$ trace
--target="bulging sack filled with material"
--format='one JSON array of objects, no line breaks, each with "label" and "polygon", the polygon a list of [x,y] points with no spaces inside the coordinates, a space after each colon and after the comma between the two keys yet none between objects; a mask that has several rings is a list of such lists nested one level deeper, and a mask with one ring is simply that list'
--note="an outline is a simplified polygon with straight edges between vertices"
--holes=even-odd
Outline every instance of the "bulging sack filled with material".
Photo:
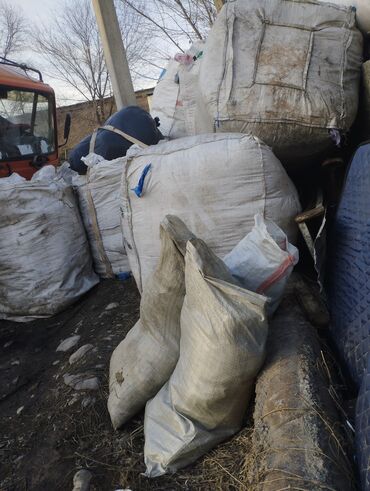
[{"label": "bulging sack filled with material", "polygon": [[73,184],[77,192],[81,214],[89,241],[94,262],[95,271],[102,277],[107,278],[112,277],[116,274],[129,271],[130,268],[124,245],[121,229],[120,196],[121,179],[124,157],[109,161],[95,154],[91,153],[83,159],[88,168],[86,175],[74,175]]},{"label": "bulging sack filled with material", "polygon": [[[350,7],[346,8],[311,0],[237,0],[227,2],[219,14],[209,34],[199,76],[199,88],[202,100],[211,118],[216,132],[242,132],[254,134],[269,145],[280,159],[289,163],[292,169],[300,165],[299,157],[308,157],[334,147],[333,139],[338,142],[341,133],[349,131],[357,114],[362,53],[362,36],[355,26],[355,12]],[[198,132],[208,132],[210,128],[198,128]]]},{"label": "bulging sack filled with material", "polygon": [[298,249],[294,245],[290,244],[286,235],[278,226],[271,221],[263,219],[262,214],[254,216],[255,224],[250,233],[245,236],[223,260],[233,275],[244,288],[269,297],[267,308],[268,314],[272,315],[277,308],[283,296],[289,277],[298,261],[299,257]]},{"label": "bulging sack filled with material", "polygon": [[63,166],[56,172],[54,167],[46,166],[34,174],[32,180],[16,179],[14,175],[0,180],[0,318],[23,322],[42,317],[49,317],[64,309],[100,281],[93,271],[89,248],[76,200],[71,183],[71,171]]},{"label": "bulging sack filled with material", "polygon": [[185,293],[184,260],[186,242],[194,236],[179,219],[168,215],[160,226],[161,246],[161,254],[157,267],[147,282],[143,292],[140,307],[140,319],[114,351],[110,363],[110,371],[108,409],[114,428],[118,428],[144,407],[147,401],[154,396],[170,376],[177,362],[179,351],[180,325],[180,315]]},{"label": "bulging sack filled with material", "polygon": [[169,61],[165,71],[154,90],[151,111],[152,118],[159,117],[161,133],[166,137],[171,138],[177,138],[195,134],[195,114],[197,105],[198,83],[200,64],[203,54],[204,42],[200,41],[195,43],[184,53],[179,54]]},{"label": "bulging sack filled with material", "polygon": [[226,255],[253,227],[255,214],[262,213],[264,217],[274,221],[287,235],[291,242],[295,240],[296,230],[294,218],[300,211],[300,205],[296,189],[278,160],[267,146],[253,136],[240,134],[212,134],[188,137],[166,142],[147,149],[131,149],[124,166],[122,186],[122,206],[125,243],[132,271],[140,292],[149,274],[153,271],[158,260],[160,248],[159,225],[166,214],[173,214],[183,220],[196,236],[202,238],[219,257]]},{"label": "bulging sack filled with material", "polygon": [[171,473],[191,463],[218,443],[236,433],[241,427],[243,417],[253,390],[254,380],[264,360],[266,338],[268,329],[265,313],[266,298],[236,286],[235,281],[221,260],[215,256],[201,240],[188,241],[185,262],[185,272],[186,294],[181,315],[180,358],[170,379],[146,406],[144,426],[145,440],[144,452],[147,476],[154,477],[167,473]]}]

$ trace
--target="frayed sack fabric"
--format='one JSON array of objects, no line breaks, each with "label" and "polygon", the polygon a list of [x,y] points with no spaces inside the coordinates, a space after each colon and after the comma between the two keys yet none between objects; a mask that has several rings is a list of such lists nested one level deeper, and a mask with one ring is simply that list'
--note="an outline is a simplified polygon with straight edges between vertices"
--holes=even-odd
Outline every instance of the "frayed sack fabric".
[{"label": "frayed sack fabric", "polygon": [[184,264],[185,247],[188,240],[194,237],[181,220],[168,215],[160,226],[161,246],[161,253],[157,267],[146,284],[142,297],[140,307],[140,319],[114,351],[110,363],[110,372],[108,408],[113,426],[117,428],[121,426],[143,407],[150,398],[154,396],[170,376],[177,362],[179,351],[180,323],[180,315],[185,293]]},{"label": "frayed sack fabric", "polygon": [[53,166],[46,166],[34,174],[30,182],[14,174],[8,178],[0,179],[0,319],[8,319],[20,322],[30,321],[37,318],[49,317],[67,307],[99,282],[99,278],[94,274],[88,243],[71,183],[71,171],[64,164],[57,172]]},{"label": "frayed sack fabric", "polygon": [[146,475],[152,477],[173,472],[193,462],[200,456],[220,442],[234,434],[241,428],[242,420],[253,390],[254,380],[264,360],[266,339],[268,328],[265,313],[266,298],[236,286],[235,281],[221,260],[214,255],[202,240],[196,239],[188,242],[185,260],[185,272],[186,294],[181,315],[181,335],[179,360],[169,381],[146,406],[144,426]]},{"label": "frayed sack fabric", "polygon": [[195,134],[195,113],[197,104],[198,84],[198,80],[200,65],[204,47],[204,42],[200,41],[191,46],[185,53],[177,55],[175,59],[171,59],[168,64],[154,91],[151,110],[152,118],[159,117],[161,133],[166,137],[171,138],[177,138]]},{"label": "frayed sack fabric", "polygon": [[[213,123],[213,130],[217,132],[240,132],[254,134],[270,146],[278,157],[293,169],[301,164],[299,157],[309,157],[334,147],[333,139],[338,145],[342,134],[349,130],[357,114],[362,56],[362,36],[355,26],[355,12],[351,7],[346,8],[311,0],[231,0],[226,3],[217,18],[208,36],[199,76],[200,97]],[[198,129],[198,133],[205,133],[212,130],[203,127]]]},{"label": "frayed sack fabric", "polygon": [[289,278],[299,259],[299,253],[297,248],[289,243],[287,236],[278,226],[271,221],[263,219],[262,215],[255,215],[255,224],[250,233],[241,240],[230,253],[225,256],[223,260],[233,275],[244,288],[266,296],[269,300],[267,307],[268,314],[272,315],[277,308],[282,298]]},{"label": "frayed sack fabric", "polygon": [[74,175],[73,184],[78,196],[81,214],[89,241],[94,262],[95,271],[103,278],[110,278],[117,274],[129,271],[130,267],[124,245],[121,229],[120,198],[121,175],[122,175],[124,157],[109,161],[93,153],[91,153],[82,159],[88,168],[86,175]]},{"label": "frayed sack fabric", "polygon": [[282,166],[269,147],[253,136],[240,134],[212,134],[188,137],[161,143],[148,149],[130,148],[122,175],[122,219],[126,250],[134,277],[141,292],[149,275],[155,268],[160,253],[159,225],[166,214],[173,214],[183,220],[196,236],[202,238],[219,257],[225,256],[253,227],[255,214],[260,213],[277,224],[287,235],[290,242],[294,242],[297,230],[294,218],[301,210],[296,189]]}]

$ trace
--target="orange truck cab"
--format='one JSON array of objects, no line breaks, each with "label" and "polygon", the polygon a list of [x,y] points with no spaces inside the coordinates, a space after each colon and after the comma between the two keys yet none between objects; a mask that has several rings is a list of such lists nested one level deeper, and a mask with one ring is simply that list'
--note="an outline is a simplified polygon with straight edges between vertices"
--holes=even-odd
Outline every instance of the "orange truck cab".
[{"label": "orange truck cab", "polygon": [[[55,165],[59,164],[58,150],[55,95],[53,89],[43,82],[41,73],[37,70],[5,59],[0,59],[0,178],[9,176],[13,173],[17,173],[29,180],[34,173],[44,165]],[[70,127],[70,115],[67,114],[64,131],[64,137],[67,141]]]}]

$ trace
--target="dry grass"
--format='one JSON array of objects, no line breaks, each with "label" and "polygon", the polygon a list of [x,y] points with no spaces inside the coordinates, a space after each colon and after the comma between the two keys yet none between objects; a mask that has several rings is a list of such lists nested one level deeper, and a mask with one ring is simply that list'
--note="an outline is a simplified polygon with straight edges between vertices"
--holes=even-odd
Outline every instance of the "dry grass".
[{"label": "dry grass", "polygon": [[[197,490],[201,491],[250,490],[246,481],[245,457],[251,453],[252,443],[252,414],[250,410],[243,430],[230,440],[220,445],[193,465],[174,474],[150,480],[142,474],[145,470],[143,453],[144,443],[143,418],[142,414],[135,418],[120,431],[113,432],[106,407],[107,393],[107,381],[106,379],[96,403],[87,410],[81,410],[80,414],[76,414],[76,406],[68,418],[68,406],[58,408],[57,414],[63,414],[64,423],[68,422],[68,432],[63,438],[62,451],[71,469],[86,468],[91,470],[94,476],[92,489],[96,491],[109,490],[120,488],[129,488],[133,490]],[[61,398],[67,402],[69,398],[67,392],[71,389],[65,388],[66,394]],[[72,476],[68,475],[68,483]]]}]

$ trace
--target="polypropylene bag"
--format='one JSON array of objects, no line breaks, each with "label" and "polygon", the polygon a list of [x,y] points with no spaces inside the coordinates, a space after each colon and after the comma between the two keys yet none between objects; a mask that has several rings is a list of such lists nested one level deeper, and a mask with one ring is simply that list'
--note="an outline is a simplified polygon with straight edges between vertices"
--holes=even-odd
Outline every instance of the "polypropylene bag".
[{"label": "polypropylene bag", "polygon": [[177,362],[179,351],[180,325],[180,314],[185,293],[184,260],[186,242],[194,236],[178,218],[167,216],[160,227],[161,245],[161,254],[157,267],[146,284],[142,297],[140,307],[140,319],[114,351],[110,363],[110,371],[108,408],[114,428],[118,428],[131,418],[135,413],[142,409],[148,400],[155,395],[170,376]]},{"label": "polypropylene bag", "polygon": [[212,253],[202,240],[196,239],[188,242],[185,260],[185,274],[186,294],[181,314],[181,332],[179,360],[170,379],[146,406],[144,425],[145,441],[144,452],[147,476],[154,477],[177,470],[191,463],[204,453],[239,430],[253,389],[254,380],[264,360],[266,339],[268,328],[265,313],[266,298],[238,287],[223,262]]},{"label": "polypropylene bag", "polygon": [[[219,14],[208,36],[199,76],[199,90],[206,109],[212,119],[214,132],[243,132],[255,135],[271,146],[276,155],[293,170],[303,162],[302,158],[308,159],[335,146],[332,140],[340,139],[340,135],[349,130],[357,114],[362,53],[362,36],[355,26],[355,12],[350,7],[346,8],[311,0],[233,0],[227,2]],[[212,128],[197,128],[199,133],[209,132]]]},{"label": "polypropylene bag", "polygon": [[93,271],[90,250],[71,183],[71,171],[63,166],[56,172],[54,166],[46,166],[34,174],[31,181],[11,176],[0,180],[0,318],[23,322],[42,317],[49,317],[64,309],[100,281]]},{"label": "polypropylene bag", "polygon": [[176,55],[175,58],[170,60],[154,91],[151,110],[151,114],[154,118],[159,116],[161,133],[166,137],[171,138],[177,138],[195,134],[195,116],[198,90],[197,86],[199,73],[199,69],[204,47],[204,42],[200,41],[195,43],[184,53]]},{"label": "polypropylene bag", "polygon": [[121,179],[124,157],[109,161],[94,153],[82,158],[88,169],[85,176],[74,175],[73,184],[78,196],[81,214],[89,241],[94,262],[94,269],[102,278],[110,278],[119,273],[128,272],[130,268],[123,240],[121,229],[120,196]]},{"label": "polypropylene bag", "polygon": [[259,213],[275,222],[287,235],[291,243],[295,240],[297,228],[293,218],[300,212],[300,205],[296,189],[278,160],[269,147],[253,136],[238,134],[211,134],[188,137],[170,141],[145,149],[131,148],[127,156],[122,177],[122,207],[125,244],[132,271],[140,292],[148,276],[155,268],[160,253],[159,226],[166,214],[173,214],[183,220],[196,236],[202,238],[219,257],[224,257],[253,227],[255,214]]},{"label": "polypropylene bag", "polygon": [[287,282],[294,267],[299,259],[298,249],[290,243],[284,232],[270,220],[264,220],[261,214],[254,216],[255,224],[250,233],[245,236],[223,260],[233,275],[243,287],[268,297],[269,301],[266,309],[271,316],[277,308],[282,298]]}]

